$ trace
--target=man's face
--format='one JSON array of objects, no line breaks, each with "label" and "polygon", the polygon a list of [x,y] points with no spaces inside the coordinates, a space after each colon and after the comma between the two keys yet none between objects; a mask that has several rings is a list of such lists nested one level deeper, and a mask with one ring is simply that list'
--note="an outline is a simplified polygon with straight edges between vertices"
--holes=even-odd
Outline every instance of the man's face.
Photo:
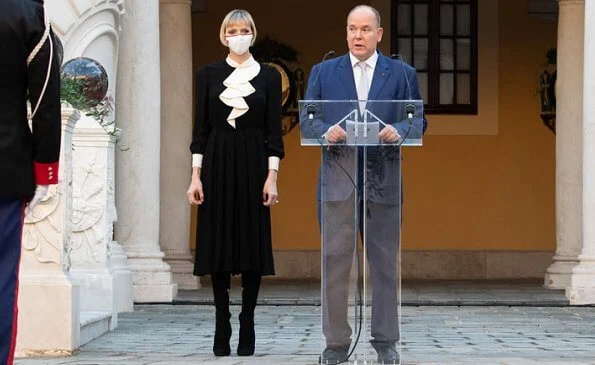
[{"label": "man's face", "polygon": [[352,54],[358,59],[362,61],[370,57],[376,50],[377,44],[382,40],[383,29],[378,26],[375,14],[370,10],[365,8],[361,8],[354,11],[347,19],[347,39],[348,47]]}]

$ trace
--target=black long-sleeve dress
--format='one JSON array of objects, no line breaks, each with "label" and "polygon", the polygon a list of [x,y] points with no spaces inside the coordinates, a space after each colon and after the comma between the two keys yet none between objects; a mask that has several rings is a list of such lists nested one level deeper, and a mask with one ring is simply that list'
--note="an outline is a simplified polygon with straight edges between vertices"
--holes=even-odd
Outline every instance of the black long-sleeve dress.
[{"label": "black long-sleeve dress", "polygon": [[203,275],[220,272],[238,273],[255,270],[263,275],[274,275],[274,266],[272,250],[270,208],[263,205],[263,188],[268,172],[268,156],[284,157],[284,151],[281,130],[281,81],[278,70],[263,64],[259,72],[250,82],[256,91],[244,98],[249,107],[247,112],[236,119],[236,129],[226,122],[232,108],[223,103],[218,96],[227,88],[222,82],[236,69],[224,61],[202,67],[197,74],[196,87],[196,109],[191,152],[203,155],[201,174],[205,201],[199,206],[196,243],[195,275]]}]

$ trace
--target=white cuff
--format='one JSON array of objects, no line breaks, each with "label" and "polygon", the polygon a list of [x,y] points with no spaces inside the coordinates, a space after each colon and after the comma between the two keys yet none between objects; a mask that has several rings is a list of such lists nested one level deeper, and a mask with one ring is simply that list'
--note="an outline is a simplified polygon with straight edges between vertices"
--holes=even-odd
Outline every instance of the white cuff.
[{"label": "white cuff", "polygon": [[280,158],[276,156],[270,156],[268,159],[268,168],[271,169],[278,171],[279,169]]},{"label": "white cuff", "polygon": [[197,167],[202,168],[202,164],[203,156],[202,154],[192,154],[192,167]]}]

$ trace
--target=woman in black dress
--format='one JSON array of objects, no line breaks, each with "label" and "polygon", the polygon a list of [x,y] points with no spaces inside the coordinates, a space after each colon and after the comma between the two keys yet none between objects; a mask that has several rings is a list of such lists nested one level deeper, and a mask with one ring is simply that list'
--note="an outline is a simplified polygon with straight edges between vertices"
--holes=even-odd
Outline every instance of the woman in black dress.
[{"label": "woman in black dress", "polygon": [[215,356],[230,355],[231,328],[229,306],[230,275],[242,274],[242,308],[239,317],[240,327],[237,353],[241,356],[253,355],[255,346],[254,313],[262,275],[274,275],[274,268],[271,238],[270,207],[277,203],[277,173],[280,160],[284,155],[281,127],[281,80],[279,72],[271,67],[257,63],[248,50],[256,36],[256,29],[251,15],[244,10],[232,10],[222,21],[219,40],[230,50],[226,60],[204,66],[198,71],[196,83],[196,112],[191,149],[193,169],[191,183],[187,193],[190,203],[198,205],[198,216],[196,254],[194,275],[211,275],[216,312],[216,327],[213,349]]}]

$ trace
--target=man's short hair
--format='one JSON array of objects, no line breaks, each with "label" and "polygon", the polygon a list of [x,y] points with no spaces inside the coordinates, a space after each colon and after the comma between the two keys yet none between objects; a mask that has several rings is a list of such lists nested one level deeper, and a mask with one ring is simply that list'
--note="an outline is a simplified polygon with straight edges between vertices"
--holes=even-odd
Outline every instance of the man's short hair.
[{"label": "man's short hair", "polygon": [[351,16],[354,11],[364,8],[365,9],[367,9],[373,12],[376,18],[377,23],[377,27],[381,27],[381,20],[380,13],[374,7],[367,5],[359,5],[355,7],[349,12],[347,19]]}]

